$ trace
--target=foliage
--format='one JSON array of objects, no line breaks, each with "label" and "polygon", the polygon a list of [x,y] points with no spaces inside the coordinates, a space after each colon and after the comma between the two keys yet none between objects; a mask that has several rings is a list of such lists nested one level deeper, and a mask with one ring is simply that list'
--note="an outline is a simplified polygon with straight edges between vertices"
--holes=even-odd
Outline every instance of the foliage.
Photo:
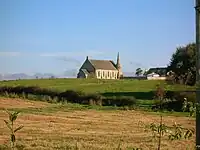
[{"label": "foliage", "polygon": [[141,68],[137,68],[136,71],[135,75],[136,74],[138,76],[142,75],[143,70]]},{"label": "foliage", "polygon": [[103,105],[108,106],[132,106],[136,104],[136,99],[134,97],[124,96],[120,96],[118,97],[114,96],[112,97],[108,97],[103,99]]},{"label": "foliage", "polygon": [[164,124],[160,125],[155,123],[151,123],[147,125],[144,125],[141,121],[140,124],[141,126],[142,124],[146,132],[151,132],[152,134],[153,139],[158,139],[161,132],[162,137],[163,136],[167,136],[169,140],[173,140],[190,139],[194,134],[194,129],[192,129],[184,128],[182,125],[178,124],[175,122],[173,126],[168,126]]},{"label": "foliage", "polygon": [[[184,139],[188,139],[194,135],[194,129],[190,129],[182,127],[180,124],[176,124],[176,121],[173,126],[174,127],[170,127],[164,124],[163,121],[162,115],[160,112],[160,123],[158,124],[152,123],[149,125],[145,126],[146,131],[150,130],[152,132],[154,140],[156,138],[158,138],[158,150],[160,150],[161,146],[161,140],[164,135],[167,134],[168,138],[171,140],[179,140],[183,138]],[[155,94],[155,98],[157,98],[160,100],[157,106],[158,106],[159,111],[163,111],[163,103],[167,104],[166,103],[165,99],[166,95],[166,92],[164,88],[160,86],[157,86]],[[183,111],[187,110],[187,108],[190,112],[190,116],[192,116],[195,112],[196,110],[193,102],[188,102],[186,97],[185,99],[184,97],[183,108],[182,106]],[[170,101],[172,100],[168,101],[166,102],[172,102]],[[176,102],[178,102],[177,100]]]},{"label": "foliage", "polygon": [[157,85],[156,88],[155,95],[155,99],[162,100],[164,99],[166,92],[163,86],[161,85]]},{"label": "foliage", "polygon": [[182,106],[182,108],[185,113],[185,111],[189,112],[189,116],[194,116],[194,115],[196,112],[196,103],[191,102],[186,99],[188,98],[184,98],[183,108]]},{"label": "foliage", "polygon": [[20,86],[13,87],[3,86],[5,87],[0,87],[0,94],[1,94],[8,97],[20,97],[35,100],[37,99],[38,100],[46,101],[51,103],[60,102],[68,102],[72,103],[85,104],[105,106],[132,106],[136,104],[136,99],[132,96],[111,97],[104,97],[101,95],[97,93],[92,93],[94,94],[89,93],[87,94],[81,91],[67,90],[64,92],[55,91],[38,87],[34,86],[30,87],[26,87]]},{"label": "foliage", "polygon": [[[92,104],[106,106],[116,106],[122,104],[128,107],[132,107],[136,101],[142,101],[141,106],[147,107],[151,107],[152,102],[148,104],[142,105],[148,101],[154,99],[155,87],[158,84],[165,84],[165,81],[143,80],[132,80],[128,79],[116,80],[107,80],[85,79],[37,79],[33,80],[25,80],[0,82],[1,83],[0,90],[0,95],[8,97],[14,97],[27,98],[33,100],[49,101],[50,103],[61,102],[65,103],[68,102],[84,104]],[[181,97],[178,99],[182,99],[188,95],[188,102],[191,99],[195,99],[195,94],[188,94],[191,92],[183,92],[186,91],[190,91],[196,88],[191,86],[180,85],[174,84],[176,85],[167,85],[165,92],[165,98],[172,99],[177,99],[177,97]],[[174,101],[169,103],[170,107],[169,108],[176,110],[175,105],[173,105]],[[181,111],[182,106],[176,108]],[[168,108],[167,105],[163,104],[164,107]],[[95,98],[88,98],[91,96]],[[152,106],[156,108],[158,106]],[[179,93],[184,93],[182,95]],[[117,104],[113,102],[117,102]]]},{"label": "foliage", "polygon": [[167,68],[160,67],[158,68],[150,68],[150,69],[146,71],[145,75],[153,73],[159,74],[161,76],[165,76],[166,74]]},{"label": "foliage", "polygon": [[164,124],[159,124],[151,123],[147,125],[145,125],[141,122],[140,124],[142,124],[146,132],[149,132],[149,130],[152,134],[153,139],[155,139],[159,138],[160,135],[163,136],[168,132],[168,127]]},{"label": "foliage", "polygon": [[7,114],[8,112],[9,117],[9,121],[4,120],[5,123],[10,131],[10,138],[11,144],[11,148],[14,150],[16,145],[15,146],[16,138],[15,133],[23,128],[25,126],[20,126],[15,129],[14,128],[14,123],[16,120],[19,114],[19,112],[14,112],[12,113],[6,110]]},{"label": "foliage", "polygon": [[169,66],[168,65],[167,70],[168,72],[172,71],[171,75],[171,80],[172,80],[176,83],[191,85],[194,85],[196,81],[196,47],[195,43],[191,43],[185,46],[177,48],[175,53],[172,56]]},{"label": "foliage", "polygon": [[170,132],[170,134],[168,136],[169,139],[172,140],[173,140],[188,139],[192,137],[194,134],[194,129],[183,128],[180,124],[178,124],[175,122],[173,126],[174,130],[174,132]]},{"label": "foliage", "polygon": [[[165,91],[164,101],[163,102],[162,107],[164,110],[173,111],[171,110],[176,111],[182,112],[183,111],[184,101],[185,97],[187,100],[188,104],[193,105],[195,103],[196,99],[196,93],[192,91],[179,91],[181,92],[177,91]],[[161,106],[159,105],[161,104],[157,103],[151,108],[153,109],[157,109]],[[189,112],[189,109],[185,109],[184,111]]]}]

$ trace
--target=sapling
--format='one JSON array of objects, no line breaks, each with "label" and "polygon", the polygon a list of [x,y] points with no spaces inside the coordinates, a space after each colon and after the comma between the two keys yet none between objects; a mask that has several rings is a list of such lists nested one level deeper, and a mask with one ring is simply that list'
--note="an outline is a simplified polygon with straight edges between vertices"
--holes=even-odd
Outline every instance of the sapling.
[{"label": "sapling", "polygon": [[196,108],[197,104],[194,103],[187,100],[187,98],[184,98],[183,107],[182,108],[183,112],[187,111],[188,108],[189,110],[189,116],[192,117],[194,116],[196,112]]},{"label": "sapling", "polygon": [[15,145],[16,139],[15,133],[23,128],[25,126],[20,126],[15,129],[14,128],[14,123],[16,120],[20,112],[12,112],[12,113],[7,110],[5,110],[9,116],[9,121],[4,120],[5,123],[10,131],[10,135],[11,149],[13,150],[15,149]]},{"label": "sapling", "polygon": [[[173,126],[174,132],[170,133],[169,138],[171,140],[179,140],[183,138],[183,139],[187,139],[191,138],[194,134],[195,130],[194,132],[194,129],[184,128],[179,124],[178,124],[175,122]],[[188,101],[187,98],[184,98],[183,106],[182,109],[184,113],[185,111],[189,110],[189,117],[191,117],[195,115],[196,111],[196,107],[194,103]]]},{"label": "sapling", "polygon": [[174,129],[174,132],[171,132],[168,137],[169,137],[169,139],[173,141],[174,140],[187,139],[191,138],[194,134],[194,129],[190,129],[182,127],[180,124],[178,124],[175,122],[172,129]]},{"label": "sapling", "polygon": [[158,85],[156,92],[156,99],[157,97],[160,102],[160,109],[159,107],[160,113],[160,124],[158,130],[159,135],[158,146],[158,150],[160,150],[161,145],[161,141],[163,133],[163,129],[166,127],[163,125],[163,118],[162,113],[163,109],[162,106],[164,99],[165,95],[165,91],[164,88]]}]

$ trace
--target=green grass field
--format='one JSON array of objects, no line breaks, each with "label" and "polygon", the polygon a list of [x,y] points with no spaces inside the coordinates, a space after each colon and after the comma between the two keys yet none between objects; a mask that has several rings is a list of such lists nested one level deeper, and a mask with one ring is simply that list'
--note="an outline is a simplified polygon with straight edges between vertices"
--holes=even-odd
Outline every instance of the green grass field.
[{"label": "green grass field", "polygon": [[146,80],[106,80],[86,79],[35,79],[33,80],[27,80],[7,81],[2,81],[0,82],[0,86],[20,86],[18,85],[27,86],[38,86],[42,88],[45,88],[52,89],[60,91],[71,90],[75,90],[82,91],[88,93],[105,93],[110,92],[108,93],[127,92],[147,92],[155,90],[157,84],[161,84],[164,85],[165,89],[168,90],[177,91],[190,90],[194,90],[195,88],[196,87],[192,87],[183,85],[167,85],[166,81]]},{"label": "green grass field", "polygon": [[154,95],[152,91],[155,91],[156,87],[156,85],[160,84],[163,85],[166,90],[175,91],[188,91],[193,90],[196,88],[194,87],[182,85],[170,85],[165,82],[166,81],[146,80],[108,80],[86,79],[35,79],[33,80],[26,80],[8,81],[4,81],[0,82],[0,86],[38,86],[38,87],[50,89],[55,90],[60,92],[68,90],[72,90],[81,91],[87,93],[98,93],[102,95],[107,97],[118,96],[134,96],[137,100],[137,102],[140,106],[145,107],[151,107],[151,104],[154,104],[153,97]]}]

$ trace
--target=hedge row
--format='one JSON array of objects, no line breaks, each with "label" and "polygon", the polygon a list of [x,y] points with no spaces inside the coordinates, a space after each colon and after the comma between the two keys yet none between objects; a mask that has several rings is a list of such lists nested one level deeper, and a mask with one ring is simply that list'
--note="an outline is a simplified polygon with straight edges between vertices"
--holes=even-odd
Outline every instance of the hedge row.
[{"label": "hedge row", "polygon": [[[194,104],[196,101],[196,93],[193,91],[165,91],[165,95],[164,97],[165,99],[162,105],[162,108],[166,110],[171,111],[173,110],[174,111],[182,112],[183,111],[182,109],[184,104],[185,98],[188,102],[192,102]],[[158,109],[160,107],[160,103],[159,102],[153,106],[152,109]]]},{"label": "hedge row", "polygon": [[[49,101],[62,102],[66,102],[84,104],[96,105],[109,106],[132,106],[136,104],[136,98],[133,96],[117,96],[105,97],[99,94],[88,94],[78,91],[69,90],[62,92],[55,91],[48,89],[42,88],[35,86],[28,86],[30,87],[20,86],[13,87],[5,86],[1,86],[0,89],[0,95],[7,95],[11,94],[16,95],[19,97],[26,98],[30,99],[30,97],[37,99]],[[163,103],[163,109],[170,110],[178,111],[182,111],[183,104],[184,102],[184,98],[187,98],[188,101],[195,103],[196,99],[196,95],[194,91],[164,91],[164,98],[169,100]],[[152,105],[152,109],[156,109],[160,107],[158,103],[153,106]],[[156,92],[152,92],[153,95],[156,95]]]},{"label": "hedge row", "polygon": [[109,106],[131,106],[136,104],[136,99],[133,97],[128,96],[124,97],[112,97],[106,98],[99,94],[88,94],[78,91],[68,90],[64,92],[59,92],[48,89],[41,88],[36,86],[28,86],[30,87],[21,86],[11,87],[7,86],[3,86],[1,87],[0,88],[0,95],[11,94],[17,95],[17,96],[25,98],[29,98],[31,94],[32,98],[33,96],[33,95],[37,97],[42,97],[48,101],[49,99],[54,100],[56,100],[56,102],[66,102],[84,104],[96,105]]}]

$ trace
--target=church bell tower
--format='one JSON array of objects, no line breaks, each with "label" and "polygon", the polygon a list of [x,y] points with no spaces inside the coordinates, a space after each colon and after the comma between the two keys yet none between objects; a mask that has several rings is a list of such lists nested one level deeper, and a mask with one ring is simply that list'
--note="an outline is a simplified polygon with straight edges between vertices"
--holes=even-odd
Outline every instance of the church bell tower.
[{"label": "church bell tower", "polygon": [[119,79],[124,76],[123,75],[122,73],[120,61],[119,53],[118,51],[117,60],[116,67],[118,71],[118,79]]}]

